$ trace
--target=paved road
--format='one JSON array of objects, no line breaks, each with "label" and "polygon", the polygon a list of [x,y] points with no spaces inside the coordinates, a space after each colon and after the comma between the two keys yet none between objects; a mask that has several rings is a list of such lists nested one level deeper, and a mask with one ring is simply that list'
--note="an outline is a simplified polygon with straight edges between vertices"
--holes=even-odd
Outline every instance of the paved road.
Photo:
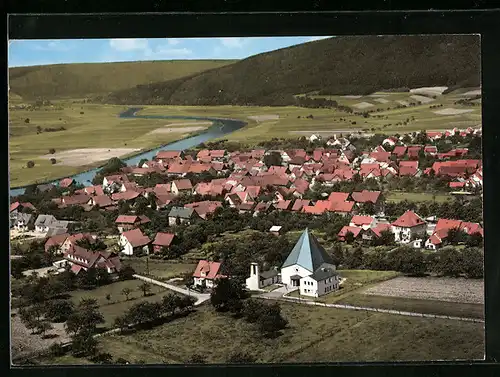
[{"label": "paved road", "polygon": [[197,306],[210,299],[210,294],[204,294],[200,293],[190,290],[185,289],[175,285],[163,282],[140,275],[136,274],[133,277],[146,282],[169,289],[176,292],[186,295],[194,296],[197,300],[194,305]]}]

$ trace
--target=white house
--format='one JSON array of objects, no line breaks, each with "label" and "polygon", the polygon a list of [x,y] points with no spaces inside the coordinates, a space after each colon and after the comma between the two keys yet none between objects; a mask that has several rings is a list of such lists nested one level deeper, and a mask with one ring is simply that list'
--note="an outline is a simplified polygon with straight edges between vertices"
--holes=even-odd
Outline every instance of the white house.
[{"label": "white house", "polygon": [[17,212],[17,211],[10,214],[10,223],[11,227],[19,231],[20,232],[26,232],[28,229],[28,225],[32,217],[32,215],[27,213]]},{"label": "white house", "polygon": [[127,255],[134,255],[134,253],[143,252],[149,255],[149,248],[152,241],[145,235],[142,232],[139,228],[135,228],[137,229],[130,230],[123,233],[120,236],[119,244],[121,248],[121,252]]},{"label": "white house", "polygon": [[221,264],[220,262],[215,262],[204,260],[200,260],[193,275],[194,285],[198,287],[209,288],[213,288],[217,278],[226,277],[220,274]]},{"label": "white house", "polygon": [[408,243],[412,241],[412,237],[416,235],[425,234],[427,226],[425,221],[419,216],[412,211],[408,210],[404,214],[391,224],[391,231],[394,233],[396,242],[404,243]]},{"label": "white house", "polygon": [[39,215],[36,220],[34,226],[35,224],[35,231],[39,233],[47,233],[50,229],[55,228],[67,229],[69,222],[70,221],[61,221],[57,220],[54,216],[50,215]]},{"label": "white house", "polygon": [[317,297],[338,289],[340,281],[336,268],[332,259],[326,252],[313,235],[306,229],[303,233],[287,258],[281,268],[281,277],[282,283],[292,288],[297,287],[302,295]]},{"label": "white house", "polygon": [[280,275],[277,269],[273,269],[266,271],[260,272],[259,269],[258,263],[251,263],[250,270],[250,276],[246,280],[246,286],[248,290],[256,291],[260,290],[264,287],[274,284],[280,283]]}]

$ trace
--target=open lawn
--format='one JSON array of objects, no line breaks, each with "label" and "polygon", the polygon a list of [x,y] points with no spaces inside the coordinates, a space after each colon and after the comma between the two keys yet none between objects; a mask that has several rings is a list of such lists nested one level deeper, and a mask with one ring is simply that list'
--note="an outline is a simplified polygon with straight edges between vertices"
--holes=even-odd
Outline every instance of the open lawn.
[{"label": "open lawn", "polygon": [[399,202],[405,200],[412,202],[426,202],[424,201],[442,203],[446,201],[452,200],[452,196],[447,194],[439,193],[433,194],[435,193],[419,192],[403,192],[391,191],[386,193],[385,192],[386,200],[390,202]]},{"label": "open lawn", "polygon": [[[400,273],[393,271],[354,270],[338,270],[340,277],[346,280],[341,285],[339,290],[317,298],[311,298],[303,296],[301,298],[314,300],[318,302],[332,303],[336,303],[353,292],[358,290],[370,287],[377,283],[392,279],[400,275]],[[289,296],[295,297],[299,297],[299,293],[298,290],[290,293]]]},{"label": "open lawn", "polygon": [[111,353],[114,359],[122,357],[130,361],[143,360],[147,363],[184,363],[194,354],[206,355],[208,363],[223,363],[233,352],[243,352],[255,356],[259,362],[308,362],[405,360],[472,359],[483,358],[483,326],[479,324],[445,320],[433,320],[392,315],[317,307],[313,308],[300,304],[281,303],[283,316],[289,321],[289,327],[277,339],[263,339],[258,333],[254,325],[226,314],[218,314],[209,305],[204,305],[188,316],[149,330],[140,331],[130,335],[112,335],[99,338],[101,347]]},{"label": "open lawn", "polygon": [[185,273],[193,273],[197,264],[161,260],[149,258],[149,262],[147,262],[146,258],[128,258],[123,260],[123,264],[130,266],[139,274],[147,274],[149,266],[149,275],[156,277],[160,280],[167,280],[173,278],[182,276]]},{"label": "open lawn", "polygon": [[426,314],[445,315],[472,318],[484,318],[484,304],[445,302],[436,300],[415,299],[398,297],[379,296],[360,294],[353,294],[342,299],[337,302],[339,304],[344,304],[356,306],[414,312]]},{"label": "open lawn", "polygon": [[[180,132],[152,133],[158,129],[171,128],[168,121],[159,119],[120,119],[117,115],[128,107],[122,106],[83,104],[74,104],[68,101],[59,101],[53,107],[46,106],[34,111],[16,109],[9,112],[10,121],[9,132],[9,160],[10,183],[13,187],[64,177],[101,165],[113,156],[124,157],[134,154],[141,150],[146,150],[184,138],[193,131],[193,125],[187,125],[185,130]],[[68,153],[73,155],[75,149],[102,148],[101,158],[88,159],[74,163],[66,161]],[[49,152],[52,147],[55,151],[56,164],[51,164]],[[48,128],[56,129],[63,126],[64,130],[48,132],[43,129]],[[27,161],[34,161],[35,165],[32,169],[26,167]],[[177,123],[175,130],[184,128]],[[38,134],[37,127],[41,127],[43,131]],[[61,156],[62,151],[66,155]]]},{"label": "open lawn", "polygon": [[[123,313],[135,304],[145,301],[157,301],[161,300],[163,296],[171,291],[155,285],[151,285],[150,295],[146,297],[143,296],[143,292],[139,287],[144,283],[139,280],[126,280],[117,282],[88,291],[79,290],[70,293],[72,301],[76,304],[83,298],[92,298],[97,300],[101,311],[105,319],[105,326],[108,327],[112,325],[115,318]],[[131,289],[128,302],[125,295],[121,292],[125,288]],[[105,297],[110,294],[110,301]]]}]

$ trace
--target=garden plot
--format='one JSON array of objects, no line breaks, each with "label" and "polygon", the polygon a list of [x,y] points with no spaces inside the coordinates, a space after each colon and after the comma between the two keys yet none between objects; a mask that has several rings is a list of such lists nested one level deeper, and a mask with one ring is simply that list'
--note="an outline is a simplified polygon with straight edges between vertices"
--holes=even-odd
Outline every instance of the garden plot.
[{"label": "garden plot", "polygon": [[377,98],[375,99],[374,100],[374,101],[384,104],[389,102],[389,101],[383,98]]},{"label": "garden plot", "polygon": [[401,105],[405,106],[409,106],[409,102],[402,100],[397,100],[396,102]]},{"label": "garden plot", "polygon": [[480,304],[484,304],[484,284],[483,280],[475,279],[451,278],[423,278],[400,277],[383,282],[363,292],[364,294],[381,296],[443,301],[452,302]]},{"label": "garden plot", "polygon": [[419,95],[412,95],[411,98],[424,104],[429,103],[435,100],[433,99],[425,96]]},{"label": "garden plot", "polygon": [[428,96],[441,95],[442,95],[445,90],[449,88],[445,86],[438,86],[436,87],[424,87],[412,89],[411,88],[410,93],[415,94],[420,94]]},{"label": "garden plot", "polygon": [[362,102],[355,104],[352,106],[358,109],[364,109],[369,108],[374,106],[374,105],[368,102]]},{"label": "garden plot", "polygon": [[449,108],[445,108],[445,109],[434,111],[434,114],[443,115],[458,115],[472,112],[475,110],[471,109],[459,109]]}]

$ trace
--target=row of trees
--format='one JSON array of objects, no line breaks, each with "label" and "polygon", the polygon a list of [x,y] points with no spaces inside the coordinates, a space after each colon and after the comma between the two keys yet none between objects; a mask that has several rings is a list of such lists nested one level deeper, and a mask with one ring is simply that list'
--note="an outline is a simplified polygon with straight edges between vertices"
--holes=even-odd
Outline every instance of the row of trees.
[{"label": "row of trees", "polygon": [[409,247],[400,247],[392,251],[388,252],[384,249],[372,250],[368,252],[359,246],[350,251],[346,251],[340,246],[333,247],[333,255],[336,263],[346,269],[363,269],[397,271],[410,275],[421,276],[429,273],[441,276],[454,277],[464,276],[470,278],[483,278],[484,252],[479,248],[468,247],[462,250],[452,247],[444,247],[434,252],[423,252],[422,250]]}]

